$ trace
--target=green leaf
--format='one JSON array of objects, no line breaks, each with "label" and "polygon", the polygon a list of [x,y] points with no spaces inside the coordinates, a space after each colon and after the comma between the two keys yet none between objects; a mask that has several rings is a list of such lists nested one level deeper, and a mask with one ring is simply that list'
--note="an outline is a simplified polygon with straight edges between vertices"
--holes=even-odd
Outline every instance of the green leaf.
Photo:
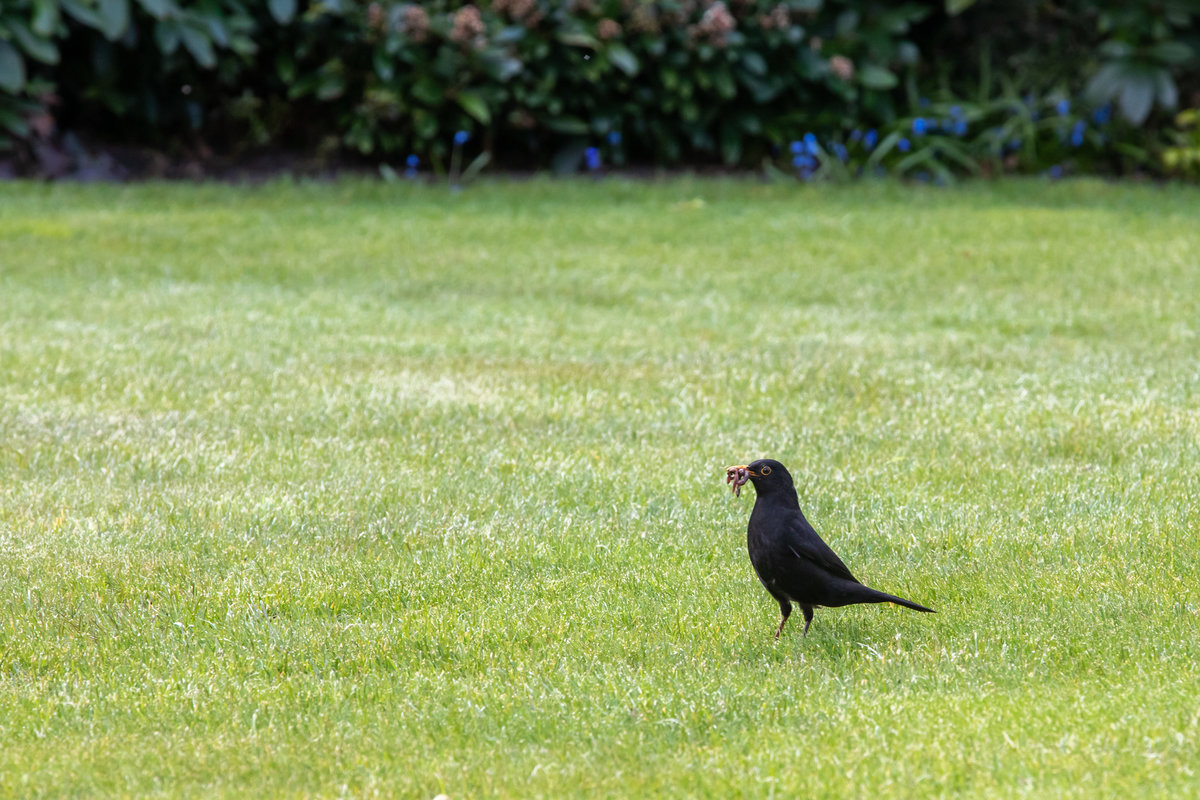
[{"label": "green leaf", "polygon": [[1165,108],[1171,109],[1175,108],[1178,102],[1178,89],[1174,80],[1168,70],[1164,69],[1157,72],[1155,76],[1156,88],[1156,100],[1159,105]]},{"label": "green leaf", "polygon": [[736,96],[737,92],[737,87],[729,70],[722,66],[713,71],[712,77],[719,96],[723,99],[730,99]]},{"label": "green leaf", "polygon": [[1142,71],[1130,71],[1123,76],[1117,99],[1120,110],[1125,117],[1135,125],[1140,126],[1148,116],[1153,104],[1156,91],[1156,82],[1153,75]]},{"label": "green leaf", "polygon": [[762,76],[766,74],[768,70],[767,64],[760,52],[749,50],[742,55],[742,64],[745,69],[753,75]]},{"label": "green leaf", "polygon": [[415,81],[412,86],[412,95],[419,101],[427,105],[434,106],[440,105],[443,99],[444,95],[442,88],[433,80],[427,76],[422,76]]},{"label": "green leaf", "polygon": [[543,123],[546,127],[556,132],[569,135],[576,135],[583,136],[589,134],[589,127],[584,121],[576,117],[570,116],[562,116],[544,120]]},{"label": "green leaf", "polygon": [[868,88],[876,90],[889,90],[898,85],[898,80],[894,73],[887,69],[873,64],[866,64],[858,72],[859,82]]},{"label": "green leaf", "polygon": [[144,11],[157,20],[164,19],[172,9],[173,3],[169,0],[137,0]]},{"label": "green leaf", "polygon": [[945,9],[948,15],[954,16],[961,13],[975,4],[976,0],[945,0]]},{"label": "green leaf", "polygon": [[[28,123],[17,113],[0,107],[0,126],[6,129],[15,136],[23,138],[30,134],[30,129]],[[0,138],[0,144],[3,144],[1,136]]]},{"label": "green leaf", "polygon": [[128,28],[130,16],[129,0],[99,0],[97,8],[101,22],[100,31],[110,40],[115,40],[123,35]]},{"label": "green leaf", "polygon": [[49,37],[54,33],[60,22],[59,4],[54,0],[35,0],[34,7],[34,13],[31,24],[33,32],[41,37]]},{"label": "green leaf", "polygon": [[295,15],[296,11],[296,0],[269,0],[268,4],[271,15],[279,24],[284,25],[289,23]]},{"label": "green leaf", "polygon": [[492,42],[501,45],[507,45],[515,43],[525,38],[527,31],[524,25],[512,25],[502,29],[492,37]]},{"label": "green leaf", "polygon": [[158,23],[155,27],[155,38],[160,52],[166,55],[171,55],[177,50],[180,43],[180,26],[172,20],[167,20]]},{"label": "green leaf", "polygon": [[902,136],[899,131],[893,131],[880,141],[875,149],[867,159],[866,164],[867,168],[872,168],[881,162],[884,157],[893,149]]},{"label": "green leaf", "polygon": [[228,32],[221,17],[215,15],[205,18],[205,22],[212,41],[219,47],[227,47],[230,41]]},{"label": "green leaf", "polygon": [[1106,64],[1100,68],[1089,81],[1085,90],[1085,94],[1093,104],[1100,105],[1115,98],[1120,89],[1121,79],[1121,70],[1118,64]]},{"label": "green leaf", "polygon": [[50,39],[37,36],[19,20],[9,20],[8,25],[13,37],[22,50],[32,58],[45,64],[57,64],[59,60],[59,52],[55,43]]},{"label": "green leaf", "polygon": [[382,49],[375,49],[372,56],[373,68],[377,76],[384,82],[391,82],[395,76],[395,67],[389,55]]},{"label": "green leaf", "polygon": [[836,36],[845,37],[852,35],[858,27],[860,19],[860,13],[854,9],[847,9],[838,15],[835,24]]},{"label": "green leaf", "polygon": [[1133,52],[1133,47],[1126,42],[1120,40],[1113,39],[1104,42],[1099,48],[1099,52],[1108,59],[1124,59],[1129,57]]},{"label": "green leaf", "polygon": [[290,84],[294,82],[296,77],[296,65],[294,59],[283,51],[279,51],[275,62],[276,72],[281,81],[286,84]]},{"label": "green leaf", "polygon": [[640,67],[639,62],[635,55],[626,46],[619,44],[613,44],[608,49],[608,58],[611,63],[628,76],[632,76],[636,75]]},{"label": "green leaf", "polygon": [[78,0],[61,0],[60,4],[62,10],[79,22],[91,28],[99,30],[103,28],[103,23],[99,14],[89,6],[85,6]]},{"label": "green leaf", "polygon": [[18,92],[24,87],[26,80],[24,60],[14,46],[5,40],[0,40],[0,89],[14,94]]},{"label": "green leaf", "polygon": [[1176,40],[1159,42],[1150,51],[1151,55],[1157,60],[1169,65],[1182,65],[1193,59],[1194,53],[1191,47],[1183,41]]},{"label": "green leaf", "polygon": [[471,116],[482,124],[486,125],[490,124],[491,118],[490,112],[487,104],[483,97],[476,92],[470,91],[461,91],[456,98],[459,105]]},{"label": "green leaf", "polygon": [[198,64],[205,68],[215,67],[216,59],[211,40],[206,32],[190,24],[185,24],[180,27],[178,32],[184,46],[192,55]]},{"label": "green leaf", "polygon": [[483,151],[471,161],[471,162],[463,171],[461,178],[462,183],[466,183],[472,180],[490,163],[491,157],[489,152]]},{"label": "green leaf", "polygon": [[741,73],[738,77],[739,82],[750,91],[755,103],[760,105],[768,103],[775,99],[785,88],[784,83],[775,76],[770,76],[759,78],[747,73]]},{"label": "green leaf", "polygon": [[589,34],[578,32],[566,32],[558,34],[556,38],[562,43],[571,46],[595,49],[599,49],[600,45],[599,41]]},{"label": "green leaf", "polygon": [[319,100],[326,101],[335,99],[341,96],[345,90],[345,83],[344,78],[340,71],[331,70],[321,72],[317,84],[316,95]]}]

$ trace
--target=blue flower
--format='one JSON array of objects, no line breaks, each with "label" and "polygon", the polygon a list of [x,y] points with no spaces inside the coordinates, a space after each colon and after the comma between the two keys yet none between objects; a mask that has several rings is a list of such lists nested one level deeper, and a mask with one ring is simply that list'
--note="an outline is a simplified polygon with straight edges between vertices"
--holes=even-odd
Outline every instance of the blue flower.
[{"label": "blue flower", "polygon": [[607,138],[610,145],[617,146],[621,144],[622,140],[622,134],[618,131],[609,131]]},{"label": "blue flower", "polygon": [[1111,119],[1111,104],[1105,104],[1105,105],[1095,110],[1092,116],[1094,123],[1098,125],[1104,125]]},{"label": "blue flower", "polygon": [[848,152],[846,147],[839,142],[833,143],[832,148],[837,158],[844,163],[848,160]]},{"label": "blue flower", "polygon": [[953,133],[957,136],[965,136],[968,131],[968,123],[963,119],[959,119],[953,123]]},{"label": "blue flower", "polygon": [[923,182],[927,182],[931,180],[932,176],[930,172],[925,170],[922,170],[917,172],[914,176],[916,180]]},{"label": "blue flower", "polygon": [[1056,105],[1056,110],[1059,115],[1067,115],[1070,111],[1070,101],[1065,99],[1059,101]]},{"label": "blue flower", "polygon": [[419,159],[417,155],[412,154],[407,157],[406,162],[407,167],[415,169],[419,164]]},{"label": "blue flower", "polygon": [[878,136],[876,129],[869,129],[863,138],[863,144],[868,150],[873,149],[876,144]]},{"label": "blue flower", "polygon": [[806,153],[802,153],[793,157],[792,162],[793,166],[797,169],[811,169],[814,165],[814,157]]},{"label": "blue flower", "polygon": [[1082,120],[1075,123],[1070,134],[1070,142],[1073,147],[1079,147],[1083,144],[1086,125]]},{"label": "blue flower", "polygon": [[462,130],[455,132],[453,139],[454,144],[460,146],[466,143],[471,138],[471,134],[467,131]]},{"label": "blue flower", "polygon": [[816,155],[819,151],[819,144],[816,136],[810,132],[811,133],[805,133],[803,139],[809,153]]},{"label": "blue flower", "polygon": [[859,129],[854,129],[851,133],[849,138],[851,143],[857,143],[862,139],[863,135],[862,131]]},{"label": "blue flower", "polygon": [[954,104],[949,110],[950,116],[954,119],[958,119],[962,118],[962,110],[960,106]]},{"label": "blue flower", "polygon": [[1048,171],[1048,175],[1053,179],[1057,179],[1063,177],[1063,167],[1057,164],[1050,167]]},{"label": "blue flower", "polygon": [[602,163],[600,153],[598,149],[594,147],[588,147],[585,151],[585,157],[587,168],[592,171],[600,169]]},{"label": "blue flower", "polygon": [[910,141],[906,138],[900,138],[897,143],[897,148],[902,152],[907,152],[911,149],[911,145]]},{"label": "blue flower", "polygon": [[912,122],[912,129],[915,134],[920,135],[925,134],[927,125],[925,118],[917,117]]},{"label": "blue flower", "polygon": [[791,153],[795,154],[799,154],[805,152],[805,147],[803,141],[795,140],[790,143],[789,148]]}]

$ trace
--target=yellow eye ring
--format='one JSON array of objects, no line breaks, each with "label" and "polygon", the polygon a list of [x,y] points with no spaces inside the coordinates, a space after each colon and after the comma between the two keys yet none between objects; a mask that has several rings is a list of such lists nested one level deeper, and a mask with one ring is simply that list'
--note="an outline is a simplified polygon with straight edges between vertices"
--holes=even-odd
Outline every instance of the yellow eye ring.
[{"label": "yellow eye ring", "polygon": [[772,470],[770,466],[764,465],[760,470],[760,474],[764,476],[771,474]]}]

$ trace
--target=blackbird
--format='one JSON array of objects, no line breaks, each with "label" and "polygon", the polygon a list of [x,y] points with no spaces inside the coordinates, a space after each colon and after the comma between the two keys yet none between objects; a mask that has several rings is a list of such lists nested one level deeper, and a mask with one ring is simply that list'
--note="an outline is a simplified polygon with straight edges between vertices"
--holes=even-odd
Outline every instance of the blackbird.
[{"label": "blackbird", "polygon": [[757,497],[747,528],[747,542],[750,559],[763,585],[779,604],[782,617],[774,637],[778,639],[795,603],[799,605],[805,618],[805,636],[811,623],[815,606],[838,607],[852,604],[890,602],[919,611],[932,613],[933,609],[869,587],[858,581],[835,553],[819,536],[801,512],[791,475],[781,462],[763,458],[750,464],[727,467],[727,482],[740,497],[740,487],[748,481],[754,484]]}]

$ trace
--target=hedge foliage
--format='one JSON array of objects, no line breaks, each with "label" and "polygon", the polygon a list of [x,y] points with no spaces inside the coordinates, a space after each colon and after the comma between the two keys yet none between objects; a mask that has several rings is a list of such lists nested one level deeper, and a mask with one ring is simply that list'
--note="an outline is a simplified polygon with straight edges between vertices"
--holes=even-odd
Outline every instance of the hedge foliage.
[{"label": "hedge foliage", "polygon": [[883,169],[945,177],[958,172],[1044,169],[1053,164],[1100,171],[1153,164],[1172,141],[1176,109],[1200,106],[1200,8],[1189,0],[1131,3],[1115,0],[948,0],[942,5],[871,0],[503,0],[406,2],[330,0],[4,0],[0,8],[0,126],[20,147],[50,140],[66,131],[165,148],[233,152],[266,146],[326,153],[350,151],[380,161],[436,166],[480,153],[510,165],[576,167],[610,162],[764,164],[806,176]]}]

